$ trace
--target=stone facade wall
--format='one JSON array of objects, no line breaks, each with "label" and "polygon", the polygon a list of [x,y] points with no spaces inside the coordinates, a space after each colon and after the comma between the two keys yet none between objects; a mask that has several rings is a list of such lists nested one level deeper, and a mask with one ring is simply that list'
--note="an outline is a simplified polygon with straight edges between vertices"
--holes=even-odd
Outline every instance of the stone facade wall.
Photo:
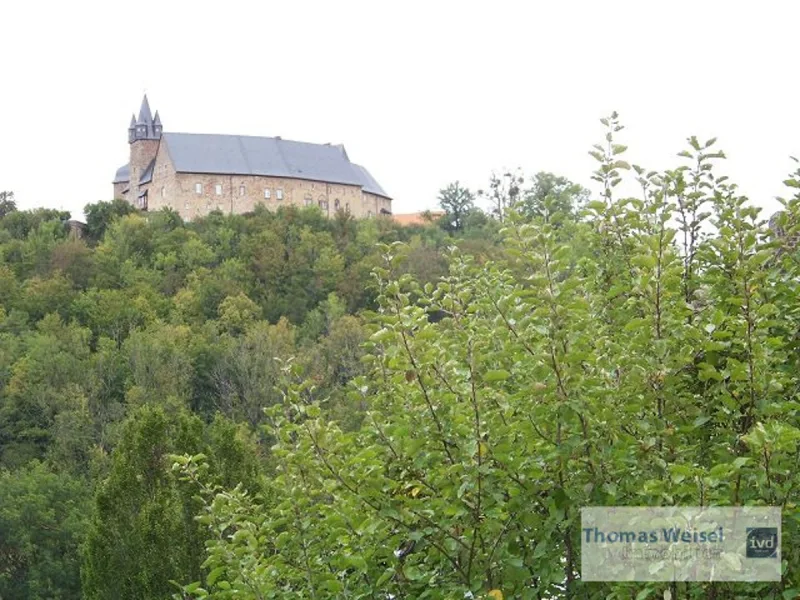
[{"label": "stone facade wall", "polygon": [[160,148],[160,140],[138,140],[130,144],[130,185],[127,200],[135,205],[139,193],[148,187],[146,184],[141,190],[138,185],[141,174],[157,154]]},{"label": "stone facade wall", "polygon": [[386,212],[391,212],[391,200],[368,192],[362,192],[362,216],[376,216],[382,214],[382,210]]},{"label": "stone facade wall", "polygon": [[[152,182],[136,192],[132,185],[126,199],[134,205],[139,191],[148,190],[148,211],[155,211],[168,207],[178,212],[183,219],[189,220],[206,215],[214,210],[230,213],[239,214],[253,211],[259,203],[272,210],[291,204],[301,207],[312,205],[318,206],[326,216],[332,217],[338,209],[349,211],[356,219],[379,215],[381,208],[391,211],[391,200],[365,192],[358,186],[287,178],[239,175],[176,173],[165,144],[160,144],[153,152],[157,150]],[[131,181],[138,180],[139,173],[134,174],[134,159],[138,162],[138,167],[143,170],[152,158],[152,154],[147,155],[148,148],[137,149],[138,155],[134,157],[134,146],[150,140],[143,140],[131,145]],[[128,184],[114,184],[115,197],[123,197],[121,192]],[[197,184],[201,185],[201,192],[197,192]],[[265,194],[265,190],[269,190],[269,199]]]},{"label": "stone facade wall", "polygon": [[127,194],[123,193],[129,186],[129,182],[123,182],[119,183],[113,183],[113,199],[127,199]]}]

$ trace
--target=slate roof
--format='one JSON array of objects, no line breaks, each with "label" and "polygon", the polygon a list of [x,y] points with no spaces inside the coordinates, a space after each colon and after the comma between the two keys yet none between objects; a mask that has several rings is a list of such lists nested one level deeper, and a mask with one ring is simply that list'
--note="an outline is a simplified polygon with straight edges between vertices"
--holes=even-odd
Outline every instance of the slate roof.
[{"label": "slate roof", "polygon": [[117,169],[114,179],[112,183],[118,183],[129,182],[130,178],[130,173],[129,164],[126,164]]},{"label": "slate roof", "polygon": [[153,170],[154,172],[155,159],[153,159],[149,164],[140,177],[139,184],[144,184],[152,182]]},{"label": "slate roof", "polygon": [[137,124],[152,124],[152,117],[150,108],[148,100],[146,94],[143,97],[142,103],[140,109],[139,116]]},{"label": "slate roof", "polygon": [[[365,168],[350,161],[342,145],[321,144],[284,140],[278,137],[260,137],[235,135],[164,133],[161,139],[165,143],[176,172],[235,175],[254,175],[293,178],[360,186],[366,192],[391,198]],[[117,169],[113,183],[130,182],[130,167],[126,164]],[[152,161],[140,176],[140,184],[151,183],[155,161]],[[145,98],[140,116],[149,117],[149,107]]]},{"label": "slate roof", "polygon": [[231,135],[173,133],[164,133],[162,139],[165,143],[176,172],[236,175],[254,175],[293,178],[361,186],[364,191],[389,198],[387,194],[365,168],[350,162],[342,146],[292,141],[279,138]]},{"label": "slate roof", "polygon": [[366,191],[371,193],[389,198],[389,197],[370,173],[363,166],[351,163],[353,168],[355,169],[358,174],[361,181],[362,188]]}]

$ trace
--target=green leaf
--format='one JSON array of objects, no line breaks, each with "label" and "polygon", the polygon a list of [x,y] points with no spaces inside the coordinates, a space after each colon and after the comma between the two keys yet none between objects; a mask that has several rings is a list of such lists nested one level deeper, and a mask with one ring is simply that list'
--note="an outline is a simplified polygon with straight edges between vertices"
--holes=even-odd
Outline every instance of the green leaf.
[{"label": "green leaf", "polygon": [[712,419],[712,417],[707,415],[701,415],[703,416],[698,416],[693,422],[693,426],[695,427],[699,427],[703,425]]},{"label": "green leaf", "polygon": [[226,568],[224,566],[220,566],[215,568],[210,571],[207,578],[207,582],[209,586],[213,586],[222,573],[224,573]]},{"label": "green leaf", "polygon": [[598,212],[603,212],[606,208],[606,204],[601,201],[595,200],[587,203],[586,206],[587,208]]},{"label": "green leaf", "polygon": [[506,370],[501,369],[497,370],[491,370],[486,372],[484,376],[484,381],[489,382],[503,381],[509,378],[511,374]]},{"label": "green leaf", "polygon": [[748,463],[751,459],[748,457],[739,457],[734,460],[732,464],[736,469],[740,469]]}]

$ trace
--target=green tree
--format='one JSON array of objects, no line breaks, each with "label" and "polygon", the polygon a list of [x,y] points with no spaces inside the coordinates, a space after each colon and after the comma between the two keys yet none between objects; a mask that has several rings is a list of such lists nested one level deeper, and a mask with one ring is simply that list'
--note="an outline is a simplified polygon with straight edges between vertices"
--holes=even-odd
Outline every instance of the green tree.
[{"label": "green tree", "polygon": [[458,232],[463,231],[465,218],[474,210],[474,202],[475,196],[468,188],[462,187],[457,180],[439,191],[438,200],[440,207],[446,212],[442,219],[442,225],[447,231]]},{"label": "green tree", "polygon": [[569,179],[546,172],[538,172],[531,178],[531,186],[521,192],[521,196],[515,208],[517,212],[528,218],[541,218],[559,225],[565,220],[576,220],[579,211],[589,198],[589,192],[578,184],[573,183]]},{"label": "green tree", "polygon": [[524,176],[519,169],[512,171],[508,171],[502,174],[492,173],[489,182],[488,190],[479,190],[477,196],[487,198],[491,207],[491,213],[501,222],[503,222],[509,207],[513,206],[519,200],[525,180]]},{"label": "green tree", "polygon": [[81,404],[83,396],[81,386],[89,356],[89,331],[74,325],[65,325],[54,313],[41,320],[37,325],[37,331],[27,336],[25,340],[24,354],[9,365],[0,400],[0,464],[11,466],[21,465],[35,458],[43,458],[53,440],[55,420],[59,413]]},{"label": "green tree", "polygon": [[263,409],[278,402],[280,397],[276,387],[280,378],[281,362],[290,359],[295,353],[295,330],[286,319],[281,319],[275,326],[263,321],[253,324],[243,336],[230,340],[223,355],[213,368],[212,379],[214,385],[216,406],[223,414],[237,421],[243,421],[255,426],[263,422]]},{"label": "green tree", "polygon": [[35,462],[23,468],[13,471],[0,469],[0,571],[0,598],[24,598],[34,600],[78,600],[82,598],[79,569],[80,563],[79,547],[84,538],[87,525],[85,507],[89,499],[89,491],[85,481],[51,471],[42,463]]},{"label": "green tree", "polygon": [[96,496],[86,543],[82,570],[83,594],[87,600],[113,598],[124,600],[139,600],[168,597],[171,589],[170,580],[183,578],[190,574],[197,579],[200,575],[202,540],[191,515],[198,509],[190,495],[180,489],[167,471],[166,454],[177,451],[195,453],[201,450],[203,428],[200,419],[182,413],[170,414],[160,407],[143,406],[132,414],[126,422],[119,445],[115,448],[108,478],[100,484]]},{"label": "green tree", "polygon": [[92,204],[87,204],[84,208],[84,214],[86,218],[86,226],[84,232],[87,239],[92,243],[97,243],[102,240],[105,233],[109,227],[117,218],[134,213],[136,210],[132,204],[120,199],[115,199],[108,202],[102,201]]},{"label": "green tree", "polygon": [[235,335],[244,332],[246,327],[259,319],[261,312],[260,307],[243,293],[240,292],[237,296],[227,296],[219,305],[219,320],[221,325],[230,333]]},{"label": "green tree", "polygon": [[2,191],[0,194],[0,218],[4,217],[10,213],[15,212],[17,209],[13,191]]}]

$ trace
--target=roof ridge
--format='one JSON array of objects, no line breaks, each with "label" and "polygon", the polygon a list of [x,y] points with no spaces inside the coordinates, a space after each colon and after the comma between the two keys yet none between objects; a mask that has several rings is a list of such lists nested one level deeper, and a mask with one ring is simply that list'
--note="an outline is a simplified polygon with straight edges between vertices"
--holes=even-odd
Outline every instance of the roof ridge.
[{"label": "roof ridge", "polygon": [[281,177],[356,186],[365,192],[390,198],[368,171],[350,160],[339,146],[284,140],[275,137],[226,134],[168,133],[162,135],[176,172],[189,173],[229,174],[256,176]]},{"label": "roof ridge", "polygon": [[335,148],[343,144],[334,145],[329,143],[311,142],[300,140],[295,140],[284,138],[280,136],[241,134],[210,133],[192,132],[168,131],[163,133],[166,135],[168,134],[173,135],[198,136],[212,136],[234,138],[267,139],[292,143]]}]

